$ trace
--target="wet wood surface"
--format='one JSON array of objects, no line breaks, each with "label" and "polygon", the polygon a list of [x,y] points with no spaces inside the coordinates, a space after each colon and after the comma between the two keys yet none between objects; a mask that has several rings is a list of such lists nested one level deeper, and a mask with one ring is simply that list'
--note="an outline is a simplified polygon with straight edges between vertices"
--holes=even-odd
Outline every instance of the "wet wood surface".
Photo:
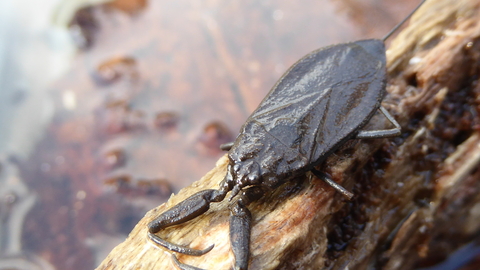
[{"label": "wet wood surface", "polygon": [[[402,126],[402,135],[394,139],[358,140],[350,142],[328,159],[321,169],[355,194],[353,200],[347,201],[320,180],[310,175],[283,186],[249,207],[253,216],[250,269],[365,269],[373,267],[380,269],[412,269],[437,263],[461,245],[471,242],[480,230],[480,169],[480,85],[477,78],[480,73],[480,2],[471,0],[433,0],[427,2],[412,19],[411,24],[393,41],[387,54],[389,75],[388,93],[383,104],[394,116]],[[147,240],[147,224],[161,213],[196,192],[208,188],[215,188],[224,177],[227,159],[223,156],[213,169],[200,180],[171,197],[168,202],[148,212],[136,226],[125,241],[113,250],[97,269],[175,269],[170,253]],[[233,262],[228,235],[229,208],[228,201],[213,204],[207,213],[192,221],[163,230],[157,234],[169,241],[200,249],[215,243],[214,249],[205,255],[197,257],[176,254],[181,262],[207,269],[231,269]],[[366,129],[386,128],[389,124],[381,116],[375,116]]]}]

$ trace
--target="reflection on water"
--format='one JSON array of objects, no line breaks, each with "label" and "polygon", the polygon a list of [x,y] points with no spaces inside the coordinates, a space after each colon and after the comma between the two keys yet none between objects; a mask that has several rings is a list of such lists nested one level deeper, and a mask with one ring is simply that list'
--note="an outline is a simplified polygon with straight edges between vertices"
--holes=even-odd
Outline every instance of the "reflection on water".
[{"label": "reflection on water", "polygon": [[26,252],[22,245],[22,237],[26,216],[31,210],[34,205],[37,201],[37,196],[23,183],[18,170],[18,167],[15,163],[5,158],[1,160],[2,168],[0,176],[0,232],[0,269],[55,269],[48,262],[33,254]]},{"label": "reflection on water", "polygon": [[[204,175],[221,155],[217,146],[233,139],[241,124],[287,67],[309,51],[332,43],[382,35],[403,16],[391,17],[392,12],[379,8],[369,19],[366,27],[361,26],[368,11],[349,17],[349,0],[334,5],[329,0],[293,2],[261,1],[244,1],[236,3],[180,0],[173,1],[117,0],[104,5],[98,1],[23,1],[0,1],[0,269],[93,269],[115,245],[122,241],[145,212],[166,200],[170,194]],[[372,17],[388,17],[388,22],[372,30]],[[369,1],[365,1],[354,8],[369,10]]]},{"label": "reflection on water", "polygon": [[0,1],[0,165],[0,269],[55,269],[47,259],[38,254],[28,251],[23,240],[26,219],[40,199],[33,188],[27,184],[21,174],[21,163],[25,162],[34,150],[36,143],[41,139],[44,129],[49,122],[53,114],[53,105],[48,95],[47,86],[66,68],[69,61],[69,56],[73,51],[73,47],[69,44],[67,32],[53,29],[49,26],[51,13],[56,1],[44,1],[36,3],[32,1]]}]

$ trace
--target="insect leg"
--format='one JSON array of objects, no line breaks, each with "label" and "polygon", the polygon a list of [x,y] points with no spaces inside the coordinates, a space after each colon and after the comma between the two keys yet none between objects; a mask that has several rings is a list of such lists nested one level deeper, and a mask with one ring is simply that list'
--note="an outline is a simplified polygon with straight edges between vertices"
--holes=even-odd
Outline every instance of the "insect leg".
[{"label": "insect leg", "polygon": [[386,138],[399,136],[401,133],[401,128],[397,121],[395,120],[383,106],[382,107],[381,105],[380,110],[383,114],[395,127],[395,128],[384,130],[361,131],[359,131],[355,138],[360,139],[381,138]]},{"label": "insect leg", "polygon": [[230,142],[228,143],[222,144],[220,145],[220,149],[223,151],[229,151],[232,147],[234,143],[235,142]]},{"label": "insect leg", "polygon": [[342,194],[343,196],[349,200],[353,198],[354,194],[345,189],[345,188],[334,181],[327,176],[326,174],[315,169],[312,169],[311,172],[317,177],[323,180],[338,192]]},{"label": "insect leg", "polygon": [[165,240],[154,234],[162,229],[171,226],[183,223],[201,215],[209,209],[211,202],[218,202],[223,200],[229,190],[228,184],[224,184],[219,190],[212,189],[201,191],[191,196],[165,212],[148,224],[149,231],[148,234],[149,238],[154,242],[163,247],[176,252],[194,256],[199,256],[204,254],[211,250],[214,244],[203,250],[198,250],[174,244]]},{"label": "insect leg", "polygon": [[246,270],[248,267],[251,226],[251,214],[247,207],[247,205],[254,201],[259,199],[265,193],[264,189],[257,187],[252,187],[242,192],[239,199],[230,207],[231,212],[230,221],[230,240],[235,260],[235,270]]}]

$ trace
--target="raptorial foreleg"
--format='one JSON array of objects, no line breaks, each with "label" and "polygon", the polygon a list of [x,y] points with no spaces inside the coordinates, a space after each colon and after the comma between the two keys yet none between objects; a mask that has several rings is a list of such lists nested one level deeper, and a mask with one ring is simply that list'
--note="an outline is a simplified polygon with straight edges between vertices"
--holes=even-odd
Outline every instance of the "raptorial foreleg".
[{"label": "raptorial foreleg", "polygon": [[154,234],[163,229],[175,225],[180,224],[193,219],[206,212],[210,207],[210,203],[223,201],[228,191],[228,186],[224,185],[218,190],[211,189],[198,192],[178,204],[160,215],[160,216],[148,224],[149,231],[148,235],[151,240],[160,245],[172,251],[189,255],[198,256],[205,254],[212,249],[214,244],[203,250],[198,250],[174,244],[167,241]]},{"label": "raptorial foreleg", "polygon": [[251,222],[252,219],[251,214],[247,207],[250,203],[261,198],[265,191],[259,187],[252,187],[242,192],[238,200],[232,204],[230,208],[231,212],[230,221],[230,240],[232,249],[235,259],[235,270],[246,270],[248,266],[250,246]]}]

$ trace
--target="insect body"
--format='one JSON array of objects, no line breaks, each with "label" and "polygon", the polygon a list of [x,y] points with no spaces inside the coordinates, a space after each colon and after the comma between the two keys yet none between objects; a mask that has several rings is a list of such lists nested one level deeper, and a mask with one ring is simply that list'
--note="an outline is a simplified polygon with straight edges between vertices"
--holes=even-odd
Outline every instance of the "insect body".
[{"label": "insect body", "polygon": [[[384,41],[396,28],[382,40],[373,39],[335,45],[319,49],[307,55],[294,64],[280,79],[244,124],[234,143],[227,145],[229,161],[226,175],[219,188],[198,192],[162,214],[148,225],[150,240],[172,251],[195,256],[199,256],[211,250],[213,245],[204,250],[198,250],[176,245],[161,238],[155,234],[164,228],[190,220],[209,210],[210,203],[224,200],[228,192],[232,192],[229,198],[238,197],[231,206],[230,239],[236,263],[235,269],[248,269],[248,264],[251,217],[247,205],[282,184],[310,171],[350,199],[352,194],[314,168],[348,140],[356,138],[382,138],[400,135],[400,126],[380,104],[385,94],[386,78],[386,61]],[[386,130],[362,131],[361,129],[379,109],[396,128]],[[175,257],[178,266],[182,269],[198,269],[178,262]]]},{"label": "insect body", "polygon": [[[309,54],[293,65],[277,83],[245,123],[229,153],[230,162],[236,179],[231,180],[234,187],[234,192],[247,186],[260,185],[273,188],[291,178],[307,172],[320,163],[333,151],[347,140],[355,136],[360,127],[365,125],[379,107],[385,92],[386,75],[384,45],[380,40],[366,40],[323,48]],[[322,89],[317,89],[320,84]]]}]

